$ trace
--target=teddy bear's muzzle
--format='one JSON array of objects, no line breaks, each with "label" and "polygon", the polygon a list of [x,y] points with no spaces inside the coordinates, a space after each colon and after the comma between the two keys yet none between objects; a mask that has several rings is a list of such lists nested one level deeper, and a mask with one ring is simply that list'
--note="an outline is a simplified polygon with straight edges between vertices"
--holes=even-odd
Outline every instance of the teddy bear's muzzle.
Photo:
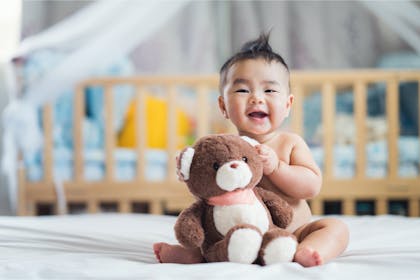
[{"label": "teddy bear's muzzle", "polygon": [[235,160],[234,161],[230,161],[223,164],[217,171],[216,178],[216,182],[219,188],[223,190],[230,191],[246,187],[250,182],[252,178],[252,173],[247,163],[243,161]]}]

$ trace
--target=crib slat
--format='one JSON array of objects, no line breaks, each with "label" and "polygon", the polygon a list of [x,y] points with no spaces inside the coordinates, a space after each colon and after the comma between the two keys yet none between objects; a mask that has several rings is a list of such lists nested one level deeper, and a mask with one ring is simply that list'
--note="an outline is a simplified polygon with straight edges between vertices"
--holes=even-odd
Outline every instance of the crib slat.
[{"label": "crib slat", "polygon": [[335,109],[335,94],[336,94],[334,86],[331,82],[325,82],[322,87],[322,111],[323,133],[324,162],[324,177],[329,178],[333,177],[333,163],[334,165],[333,156],[333,151],[335,131],[334,125]]},{"label": "crib slat", "polygon": [[154,214],[158,215],[163,214],[162,204],[160,200],[151,200],[150,203],[150,214]]},{"label": "crib slat", "polygon": [[197,111],[197,134],[198,138],[207,135],[209,132],[209,109],[208,93],[209,91],[207,86],[205,85],[201,85],[197,87],[198,102]]},{"label": "crib slat", "polygon": [[355,140],[356,146],[356,178],[363,179],[366,175],[366,154],[365,150],[366,140],[366,125],[365,127],[367,107],[366,102],[366,84],[361,81],[357,81],[354,87],[354,107],[356,126],[356,136]]},{"label": "crib slat", "polygon": [[409,200],[409,216],[413,217],[417,217],[420,216],[420,198],[418,197],[414,197]]},{"label": "crib slat", "polygon": [[387,81],[386,100],[386,110],[388,125],[388,175],[389,179],[397,179],[398,173],[399,158],[398,153],[399,121],[398,115],[399,113],[398,107],[399,102],[398,81],[395,79],[391,79]]},{"label": "crib slat", "polygon": [[27,201],[26,210],[26,211],[25,215],[28,216],[36,216],[37,214],[36,205],[35,201],[30,200],[32,201]]},{"label": "crib slat", "polygon": [[136,127],[135,131],[136,139],[137,164],[137,179],[138,181],[142,180],[144,176],[145,164],[146,157],[145,156],[147,136],[146,121],[146,90],[142,87],[138,87],[136,97],[136,114],[135,112],[136,120]]},{"label": "crib slat", "polygon": [[89,200],[87,204],[88,207],[87,208],[88,213],[97,213],[98,211],[98,204],[96,200]]},{"label": "crib slat", "polygon": [[310,205],[312,206],[310,206],[312,214],[316,215],[320,215],[324,214],[323,207],[323,202],[322,200],[318,198],[315,198],[311,200]]},{"label": "crib slat", "polygon": [[118,208],[118,212],[123,213],[130,213],[131,211],[130,202],[127,200],[120,200],[119,203]]},{"label": "crib slat", "polygon": [[82,155],[83,149],[83,134],[82,129],[84,114],[83,114],[85,106],[84,95],[84,88],[82,85],[78,85],[74,97],[75,98],[74,103],[74,118],[73,122],[74,152],[74,173],[75,181],[79,182],[83,180],[84,175],[83,153]]},{"label": "crib slat", "polygon": [[303,117],[304,112],[303,108],[304,92],[304,88],[300,85],[297,85],[293,86],[291,94],[295,95],[294,96],[294,99],[293,104],[294,102],[292,113],[291,111],[292,121],[291,119],[292,130],[296,133],[304,137],[303,132]]},{"label": "crib slat", "polygon": [[167,175],[168,180],[172,181],[176,181],[176,160],[175,162],[177,143],[177,136],[176,131],[177,131],[176,108],[176,87],[173,85],[167,88],[168,96],[167,94],[168,100],[167,99],[168,109],[168,116],[167,114],[168,119],[167,136],[168,166]]},{"label": "crib slat", "polygon": [[28,201],[27,189],[26,180],[26,173],[24,167],[23,161],[23,157],[21,152],[19,152],[18,155],[18,168],[17,172],[18,180],[18,187],[17,200],[18,198],[17,205],[16,214],[20,216],[26,215],[30,215],[30,213],[28,213],[27,205]]},{"label": "crib slat", "polygon": [[44,182],[53,182],[53,144],[54,146],[53,139],[52,131],[53,129],[53,125],[52,108],[51,104],[48,104],[44,107],[43,116],[44,142]]},{"label": "crib slat", "polygon": [[[418,102],[417,106],[418,126],[418,134],[419,148],[420,150],[420,78],[418,81],[417,79],[418,91]],[[420,174],[420,158],[418,164],[418,170]],[[420,213],[417,214],[420,216]],[[420,179],[420,176],[419,177]]]},{"label": "crib slat", "polygon": [[375,214],[378,215],[382,215],[387,214],[388,210],[387,204],[387,200],[386,197],[378,197],[376,200],[376,209]]},{"label": "crib slat", "polygon": [[106,85],[104,88],[104,94],[105,120],[104,120],[107,125],[105,125],[105,163],[106,169],[105,178],[109,181],[113,181],[114,177],[114,164],[115,158],[114,160],[115,141],[114,126],[113,97],[113,91],[111,85]]},{"label": "crib slat", "polygon": [[355,202],[353,198],[351,197],[349,197],[343,200],[343,214],[348,215],[354,215],[355,213]]}]

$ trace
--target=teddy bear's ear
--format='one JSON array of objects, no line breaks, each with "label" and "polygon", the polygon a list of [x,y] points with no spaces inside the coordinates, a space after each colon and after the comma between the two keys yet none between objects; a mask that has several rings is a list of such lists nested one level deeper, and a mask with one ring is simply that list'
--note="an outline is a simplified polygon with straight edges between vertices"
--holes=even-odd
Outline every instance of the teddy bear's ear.
[{"label": "teddy bear's ear", "polygon": [[190,169],[192,161],[195,151],[193,148],[189,147],[185,149],[184,149],[180,155],[179,158],[180,156],[179,162],[178,169],[181,175],[183,180],[185,181],[189,179],[190,171]]},{"label": "teddy bear's ear", "polygon": [[242,136],[240,137],[251,145],[255,147],[256,146],[260,144],[257,140],[254,139],[247,136]]}]

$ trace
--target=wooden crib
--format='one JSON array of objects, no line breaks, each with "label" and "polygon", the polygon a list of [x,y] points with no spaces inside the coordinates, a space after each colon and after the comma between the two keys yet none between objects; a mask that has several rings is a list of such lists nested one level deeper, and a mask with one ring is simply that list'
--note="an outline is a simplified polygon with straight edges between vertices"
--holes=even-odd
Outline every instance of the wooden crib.
[{"label": "wooden crib", "polygon": [[[57,188],[53,173],[53,117],[51,105],[47,105],[43,110],[44,150],[44,179],[39,182],[31,182],[27,180],[23,163],[18,171],[18,215],[37,215],[41,206],[49,205],[53,213],[60,214],[67,213],[67,205],[81,205],[90,213],[99,212],[103,205],[114,205],[117,212],[135,212],[139,210],[155,214],[176,212],[189,205],[193,200],[185,185],[177,180],[175,172],[175,157],[177,153],[176,134],[176,103],[179,86],[186,86],[195,90],[196,96],[196,138],[211,133],[209,118],[210,114],[219,114],[217,106],[209,107],[209,96],[218,90],[218,75],[208,76],[162,76],[108,77],[85,80],[76,87],[74,99],[74,179],[62,183],[62,188]],[[360,202],[370,202],[375,210],[372,214],[389,214],[389,203],[393,201],[406,201],[408,216],[420,216],[420,176],[410,178],[400,177],[398,173],[399,101],[399,83],[408,81],[420,83],[420,71],[353,70],[349,71],[292,72],[291,77],[291,89],[295,97],[290,124],[290,128],[299,134],[303,133],[303,101],[314,89],[322,92],[322,123],[324,132],[322,145],[324,150],[323,187],[321,192],[310,204],[314,214],[329,214],[325,210],[328,204],[338,205],[338,214],[357,215],[356,204]],[[82,123],[84,116],[84,94],[86,87],[99,86],[104,88],[104,97],[105,123],[112,123],[113,117],[112,94],[113,86],[122,84],[135,86],[136,90],[135,101],[137,113],[136,126],[136,152],[138,156],[136,171],[137,176],[134,180],[127,182],[118,181],[114,178],[115,160],[113,153],[116,148],[116,132],[110,124],[105,127],[105,178],[101,181],[85,181],[84,176]],[[151,182],[144,179],[146,142],[145,99],[150,86],[163,87],[168,106],[167,132],[168,138],[166,152],[168,156],[166,178],[157,182]],[[386,86],[386,112],[388,152],[388,177],[377,179],[367,177],[365,172],[367,161],[365,150],[367,142],[367,134],[365,121],[367,116],[367,89],[369,84],[383,82]],[[356,127],[356,152],[355,177],[347,179],[336,178],[333,171],[334,161],[333,151],[334,143],[334,134],[335,100],[340,89],[354,89],[354,119]],[[60,191],[67,199],[57,204],[57,195]],[[231,125],[226,131],[234,133],[235,129]]]}]

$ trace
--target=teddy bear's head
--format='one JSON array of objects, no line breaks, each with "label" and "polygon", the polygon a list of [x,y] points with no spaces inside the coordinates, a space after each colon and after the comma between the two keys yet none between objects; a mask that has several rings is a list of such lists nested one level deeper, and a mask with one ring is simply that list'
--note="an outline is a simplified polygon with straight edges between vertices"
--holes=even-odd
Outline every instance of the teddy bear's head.
[{"label": "teddy bear's head", "polygon": [[253,145],[259,144],[255,140],[234,135],[224,134],[216,134],[203,137],[198,140],[193,147],[185,148],[180,155],[178,163],[178,168],[191,193],[197,197],[203,199],[207,199],[211,197],[221,195],[227,192],[254,187],[260,181],[263,174],[263,165]]}]

